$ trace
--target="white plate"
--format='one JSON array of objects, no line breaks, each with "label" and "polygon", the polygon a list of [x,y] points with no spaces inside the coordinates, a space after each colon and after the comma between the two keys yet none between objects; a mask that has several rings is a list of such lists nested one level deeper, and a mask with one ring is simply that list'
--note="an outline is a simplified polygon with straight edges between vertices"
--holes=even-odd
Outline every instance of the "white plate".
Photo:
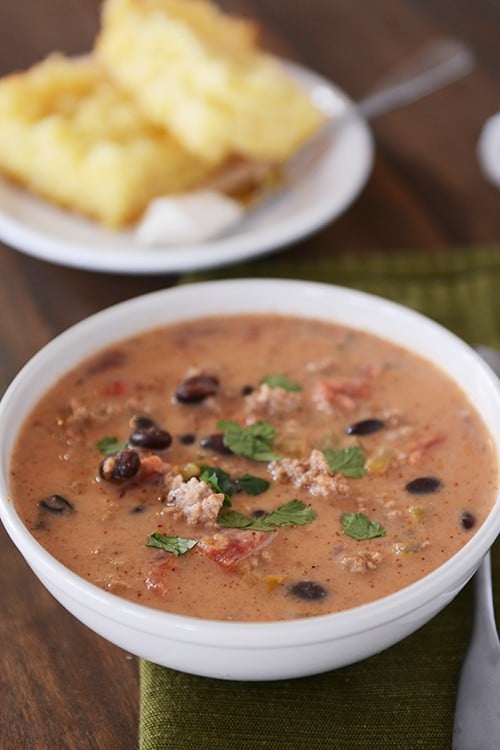
[{"label": "white plate", "polygon": [[[354,119],[339,130],[322,160],[290,193],[253,218],[240,224],[232,233],[202,244],[184,246],[146,247],[136,242],[132,231],[112,232],[43,201],[5,181],[0,181],[0,240],[25,253],[62,265],[111,273],[150,274],[199,270],[233,263],[268,253],[311,233],[340,215],[354,200],[366,182],[372,167],[373,147],[371,134],[364,120]],[[286,63],[287,72],[308,90],[316,103],[328,114],[340,113],[350,104],[348,97],[334,85],[303,67]]]}]

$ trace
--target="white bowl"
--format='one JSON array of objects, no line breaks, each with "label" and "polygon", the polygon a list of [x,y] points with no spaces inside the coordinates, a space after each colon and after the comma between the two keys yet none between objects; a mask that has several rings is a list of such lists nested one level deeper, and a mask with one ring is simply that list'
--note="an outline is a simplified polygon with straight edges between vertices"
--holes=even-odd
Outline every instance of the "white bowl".
[{"label": "white bowl", "polygon": [[477,152],[479,163],[484,175],[493,186],[500,187],[500,114],[495,114],[486,120],[481,131],[477,146]]},{"label": "white bowl", "polygon": [[495,442],[500,449],[500,387],[497,378],[469,346],[432,321],[402,306],[359,292],[323,284],[280,280],[235,280],[188,285],[147,295],[113,307],[81,322],[52,341],[25,366],[8,389],[0,405],[0,516],[10,536],[37,576],[58,601],[86,625],[110,641],[132,653],[156,663],[190,673],[226,679],[265,680],[297,677],[345,666],[387,648],[419,628],[450,602],[473,574],[500,531],[500,495],[485,522],[458,553],[429,575],[396,593],[348,611],[304,619],[271,623],[234,623],[204,620],[160,612],[125,600],[103,590],[75,575],[43,549],[25,527],[9,499],[8,478],[12,445],[24,418],[50,385],[83,358],[116,341],[151,327],[189,318],[228,313],[268,311],[328,320],[370,331],[425,356],[458,382],[485,422]]}]

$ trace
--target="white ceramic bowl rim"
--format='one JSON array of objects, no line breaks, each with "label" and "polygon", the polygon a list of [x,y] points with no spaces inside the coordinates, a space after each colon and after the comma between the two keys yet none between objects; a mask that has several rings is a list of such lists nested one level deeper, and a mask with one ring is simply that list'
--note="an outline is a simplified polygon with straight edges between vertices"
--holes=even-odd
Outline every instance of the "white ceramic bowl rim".
[{"label": "white ceramic bowl rim", "polygon": [[[42,548],[22,522],[8,498],[8,465],[13,438],[8,425],[19,420],[17,413],[21,404],[24,417],[43,393],[63,372],[105,346],[142,330],[178,320],[225,313],[266,312],[321,318],[371,330],[384,338],[392,338],[389,332],[398,320],[399,331],[395,341],[410,349],[422,353],[420,348],[408,343],[417,328],[427,340],[428,358],[438,362],[449,349],[455,358],[455,363],[467,369],[491,407],[489,414],[481,414],[496,442],[500,446],[500,383],[492,371],[467,344],[433,321],[407,308],[365,293],[320,283],[277,279],[237,279],[193,284],[152,293],[111,307],[77,324],[53,340],[28,362],[8,388],[0,404],[0,517],[7,531],[29,563],[36,558],[37,574],[53,582],[62,581],[67,594],[78,601],[84,599],[89,609],[105,613],[111,619],[150,634],[175,633],[176,640],[208,645],[223,640],[226,648],[271,649],[275,647],[328,641],[387,624],[404,614],[410,614],[425,601],[439,596],[454,586],[457,567],[473,570],[500,533],[500,495],[485,522],[466,545],[449,560],[419,581],[393,594],[350,610],[309,618],[268,623],[212,621],[161,612],[126,600],[103,590],[74,574]],[[57,370],[57,375],[43,377],[52,362],[67,358],[70,348],[69,365]],[[123,319],[131,322],[131,329],[116,336],[116,327]],[[159,310],[158,320],[152,320],[152,310]],[[380,319],[388,329],[384,334],[380,329]],[[329,309],[322,314],[323,304],[329,303]],[[302,307],[297,311],[297,301],[302,297]],[[339,305],[332,313],[332,299]],[[375,304],[377,310],[376,321],[372,311]],[[221,298],[225,301],[226,309],[221,309]],[[364,325],[355,322],[360,317],[364,319]],[[304,307],[304,298],[310,305]]]}]

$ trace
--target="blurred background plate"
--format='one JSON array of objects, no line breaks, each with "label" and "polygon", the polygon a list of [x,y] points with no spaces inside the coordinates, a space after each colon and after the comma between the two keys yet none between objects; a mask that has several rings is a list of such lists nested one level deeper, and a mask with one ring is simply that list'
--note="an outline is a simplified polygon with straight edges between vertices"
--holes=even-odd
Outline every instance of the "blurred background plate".
[{"label": "blurred background plate", "polygon": [[[365,184],[372,168],[373,144],[371,133],[365,121],[354,117],[338,131],[321,161],[284,197],[267,207],[223,237],[201,244],[183,246],[147,247],[136,242],[132,231],[111,232],[92,222],[45,202],[5,181],[0,181],[0,240],[16,249],[33,256],[62,265],[108,273],[154,274],[200,270],[237,262],[271,252],[313,232],[342,214],[355,199]],[[337,87],[308,69],[286,62],[285,66],[292,77],[309,91],[316,101],[329,114],[341,113],[350,103],[349,98]]]}]

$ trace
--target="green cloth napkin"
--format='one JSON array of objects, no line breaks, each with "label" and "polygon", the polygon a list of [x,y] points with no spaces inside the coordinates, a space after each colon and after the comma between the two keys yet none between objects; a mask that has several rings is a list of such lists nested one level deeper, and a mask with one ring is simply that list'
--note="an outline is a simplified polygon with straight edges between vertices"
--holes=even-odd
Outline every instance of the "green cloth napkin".
[{"label": "green cloth napkin", "polygon": [[[470,632],[472,609],[471,585],[467,586],[455,600],[429,623],[394,647],[359,663],[325,674],[293,680],[251,683],[215,680],[188,675],[141,661],[140,750],[284,750],[400,750],[420,748],[427,750],[446,750],[450,748],[457,683]],[[429,254],[409,252],[379,255],[347,255],[319,261],[292,259],[285,253],[264,261],[183,278],[184,283],[212,278],[261,277],[305,278],[360,289],[404,303],[447,326],[470,343],[484,343],[500,348],[500,248],[452,250]],[[497,583],[500,579],[500,551],[498,543],[493,552],[493,576]],[[500,738],[492,738],[491,750],[498,746]]]}]

